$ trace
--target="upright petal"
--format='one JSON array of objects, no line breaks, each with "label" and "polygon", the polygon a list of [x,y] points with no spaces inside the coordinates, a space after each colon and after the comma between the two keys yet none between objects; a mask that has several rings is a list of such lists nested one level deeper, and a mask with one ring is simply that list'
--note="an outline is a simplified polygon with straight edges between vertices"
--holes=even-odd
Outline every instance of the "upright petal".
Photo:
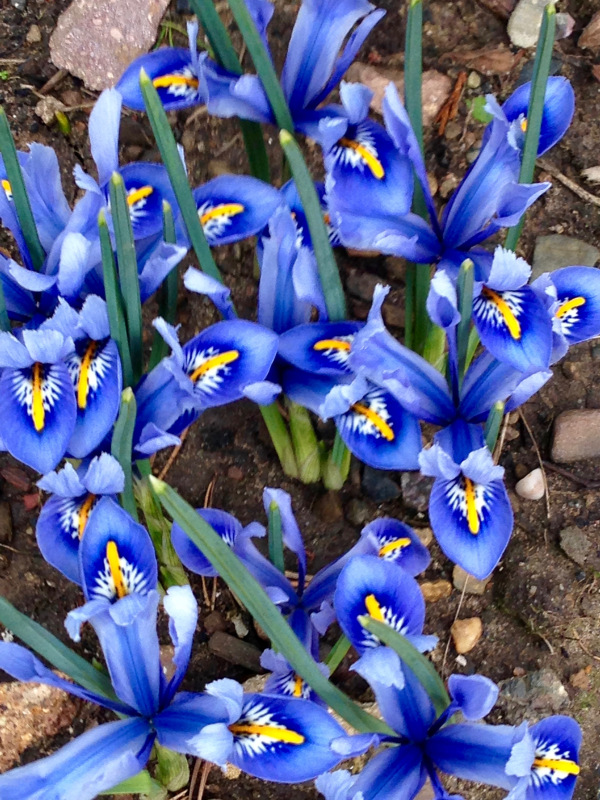
[{"label": "upright petal", "polygon": [[161,704],[165,705],[171,701],[185,675],[188,665],[198,617],[198,606],[190,586],[170,586],[163,601],[164,608],[169,616],[169,633],[174,646],[173,663],[175,667],[175,671],[161,697]]},{"label": "upright petal", "polygon": [[[568,79],[558,76],[550,76],[547,81],[538,151],[538,156],[542,155],[555,145],[563,137],[570,125],[574,114],[575,106],[575,97],[573,89]],[[527,82],[516,89],[501,107],[510,123],[515,120],[519,121],[523,134],[527,129],[527,116],[531,92],[531,82]]]},{"label": "upright petal", "polygon": [[118,153],[119,143],[119,134],[122,99],[121,94],[115,89],[106,89],[99,97],[90,115],[89,124],[89,136],[92,155],[98,171],[98,183],[103,187],[109,180],[113,172],[118,171],[119,161]]},{"label": "upright petal", "polygon": [[133,776],[146,766],[155,737],[147,721],[138,717],[100,725],[89,730],[66,745],[55,754],[0,775],[0,796],[16,800],[92,800],[122,781]]},{"label": "upright petal", "polygon": [[263,493],[263,504],[267,517],[274,503],[277,508],[281,517],[283,544],[295,554],[298,560],[299,574],[299,593],[302,593],[304,586],[304,578],[306,574],[306,552],[303,538],[292,508],[292,497],[282,489],[275,489],[266,487]]},{"label": "upright petal", "polygon": [[238,117],[262,123],[274,122],[272,111],[262,83],[257,75],[240,75],[230,72],[216,64],[209,59],[205,59],[202,66],[202,75],[207,95],[207,106],[209,113],[219,117]]}]

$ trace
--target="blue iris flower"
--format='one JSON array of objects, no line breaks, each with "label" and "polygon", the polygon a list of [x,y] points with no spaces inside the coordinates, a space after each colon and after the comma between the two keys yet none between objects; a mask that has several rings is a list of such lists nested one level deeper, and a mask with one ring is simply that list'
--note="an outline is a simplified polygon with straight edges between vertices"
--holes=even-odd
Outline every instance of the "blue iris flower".
[{"label": "blue iris flower", "polygon": [[80,585],[81,581],[78,553],[80,542],[95,508],[102,496],[115,498],[123,489],[125,480],[123,471],[117,460],[107,453],[102,453],[76,469],[68,462],[60,472],[50,472],[37,483],[42,490],[52,493],[40,512],[36,528],[37,543],[44,558],[70,580]]},{"label": "blue iris flower", "polygon": [[[424,195],[429,217],[429,224],[413,213],[403,213],[369,208],[366,212],[362,200],[367,180],[372,184],[374,179],[366,170],[353,176],[356,189],[349,192],[347,178],[340,180],[331,172],[326,185],[332,217],[346,246],[403,256],[419,263],[438,263],[455,277],[460,264],[469,256],[481,270],[488,267],[492,256],[479,246],[500,229],[516,224],[530,205],[550,187],[548,183],[526,185],[518,183],[522,154],[522,120],[515,110],[521,107],[521,100],[512,107],[512,100],[507,101],[507,114],[489,95],[487,108],[494,116],[485,134],[480,154],[450,199],[439,222],[429,187],[424,161],[405,109],[394,86],[387,87],[383,106],[387,130],[399,153],[410,160]],[[559,102],[569,105],[568,93],[555,93],[553,89],[547,96],[547,107],[542,133],[548,141],[556,141],[568,125],[556,126],[557,115],[548,110]],[[406,182],[398,184],[398,191],[404,197],[407,193]]]},{"label": "blue iris flower", "polygon": [[161,48],[153,51],[134,60],[125,71],[116,85],[125,105],[135,110],[144,111],[145,105],[139,82],[140,70],[144,69],[156,89],[165,109],[169,111],[204,103],[206,98],[203,84],[200,73],[200,64],[205,55],[199,55],[197,47],[198,27],[197,21],[188,22],[187,28],[189,41],[189,48]]},{"label": "blue iris flower", "polygon": [[[309,132],[322,113],[318,108],[340,81],[355,57],[370,31],[386,13],[365,0],[303,0],[292,34],[281,78],[281,82],[296,128]],[[239,76],[225,70],[206,58],[201,67],[206,84],[208,110],[217,116],[226,117],[236,116],[260,122],[274,122],[273,114],[260,79],[254,75]],[[247,5],[266,44],[266,29],[273,13],[273,5],[266,0],[247,0]]]},{"label": "blue iris flower", "polygon": [[179,342],[176,329],[159,318],[154,324],[172,350],[172,355],[166,358],[141,380],[135,391],[138,411],[133,444],[140,455],[146,456],[161,448],[178,442],[178,435],[198,418],[202,411],[230,403],[245,397],[261,405],[269,405],[280,392],[280,387],[266,379],[276,354],[278,337],[271,331],[258,324],[238,319],[228,319],[210,326],[182,346]]}]

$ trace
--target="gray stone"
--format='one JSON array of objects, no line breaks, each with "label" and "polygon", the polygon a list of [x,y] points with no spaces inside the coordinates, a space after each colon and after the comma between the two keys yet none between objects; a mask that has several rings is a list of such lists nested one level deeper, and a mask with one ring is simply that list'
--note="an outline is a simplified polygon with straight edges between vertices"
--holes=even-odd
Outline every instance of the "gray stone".
[{"label": "gray stone", "polygon": [[349,501],[346,507],[346,519],[352,524],[361,527],[365,525],[371,519],[372,513],[367,503],[359,499],[356,498]]},{"label": "gray stone", "polygon": [[433,479],[422,475],[417,472],[407,472],[402,474],[401,480],[402,494],[404,505],[409,508],[418,512],[425,513],[428,508],[430,491],[433,483]]},{"label": "gray stone", "polygon": [[58,67],[67,70],[83,80],[89,89],[99,90],[113,86],[130,63],[149,49],[155,40],[159,23],[168,5],[168,0],[146,0],[142,2],[135,0],[73,0],[68,9],[62,13],[50,40],[50,50],[53,63]]},{"label": "gray stone", "polygon": [[545,272],[551,272],[566,266],[594,266],[600,258],[600,250],[596,247],[573,237],[557,234],[542,236],[537,239],[534,252],[531,279],[533,280]]},{"label": "gray stone", "polygon": [[462,592],[464,590],[466,594],[475,595],[483,595],[490,581],[489,577],[484,580],[479,580],[465,571],[461,566],[454,565],[452,577],[454,586],[457,590]]},{"label": "gray stone", "polygon": [[38,43],[42,41],[42,35],[41,30],[39,26],[33,23],[30,27],[26,35],[26,42],[30,44]]},{"label": "gray stone", "polygon": [[362,481],[362,489],[372,500],[378,503],[387,502],[397,499],[401,493],[400,487],[383,471],[374,469],[365,465]]},{"label": "gray stone", "polygon": [[[541,26],[544,8],[553,0],[519,0],[508,22],[507,31],[512,44],[518,47],[527,48],[536,46]],[[557,39],[569,37],[575,24],[573,19],[568,13],[558,13],[556,17]]]},{"label": "gray stone", "polygon": [[575,526],[570,526],[560,532],[560,546],[564,553],[573,561],[580,566],[585,566],[588,559],[593,553],[593,546],[584,531]]},{"label": "gray stone", "polygon": [[501,705],[527,709],[533,711],[548,713],[555,713],[569,704],[569,698],[566,690],[556,673],[549,669],[543,669],[519,678],[513,678],[499,682],[500,693],[499,700]]},{"label": "gray stone", "polygon": [[558,463],[569,463],[588,458],[600,458],[600,409],[582,409],[562,412],[555,421],[551,454],[552,460]]}]

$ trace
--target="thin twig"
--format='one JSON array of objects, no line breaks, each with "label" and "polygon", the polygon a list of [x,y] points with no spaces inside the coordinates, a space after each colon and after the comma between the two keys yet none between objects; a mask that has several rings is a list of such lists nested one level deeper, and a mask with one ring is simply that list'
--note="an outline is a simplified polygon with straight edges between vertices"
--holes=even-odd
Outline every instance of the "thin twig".
[{"label": "thin twig", "polygon": [[196,800],[202,800],[207,783],[209,773],[212,766],[211,762],[205,761],[202,772],[200,783]]},{"label": "thin twig", "polygon": [[211,508],[213,501],[214,491],[217,479],[217,474],[215,474],[209,483],[206,490],[204,498],[203,507],[206,508]]},{"label": "thin twig", "polygon": [[3,543],[0,543],[0,547],[1,547],[19,555],[24,555],[24,552]]},{"label": "thin twig", "polygon": [[42,95],[46,94],[57,86],[66,78],[69,73],[66,69],[60,69],[43,85],[39,91]]},{"label": "thin twig", "polygon": [[180,444],[175,447],[170,456],[166,464],[159,474],[158,479],[163,481],[174,462],[182,448],[189,431],[189,427],[184,430],[180,436]]},{"label": "thin twig", "polygon": [[495,464],[497,464],[501,455],[504,444],[508,423],[509,415],[507,414],[503,417],[503,421],[500,433],[498,440],[494,449],[493,458]]},{"label": "thin twig", "polygon": [[[464,599],[469,578],[469,575],[467,575],[465,581],[453,623],[453,624],[457,621]],[[451,635],[449,635],[447,641],[440,672],[443,675],[451,641]]]},{"label": "thin twig", "polygon": [[592,204],[600,207],[600,198],[584,189],[574,181],[566,176],[550,163],[544,159],[538,159],[537,164],[555,178],[566,187],[583,200]]},{"label": "thin twig", "polygon": [[544,467],[549,470],[554,472],[564,477],[589,489],[600,489],[600,481],[596,480],[583,478],[578,476],[573,473],[550,462],[544,461]]},{"label": "thin twig", "polygon": [[[519,408],[518,413],[532,441],[542,475],[542,479],[544,488],[545,501],[546,505],[547,519],[550,520],[551,514],[548,483],[543,461],[539,447],[529,424],[526,419],[521,408]],[[544,540],[546,544],[548,543],[547,538],[547,532],[544,528]]]},{"label": "thin twig", "polygon": [[[590,657],[594,660],[600,662],[600,657],[593,654],[582,641],[577,631],[573,631],[573,638],[579,645],[584,652]],[[567,638],[572,638],[570,637],[564,637]]]},{"label": "thin twig", "polygon": [[207,608],[210,608],[210,599],[207,588],[206,583],[205,577],[201,575],[201,582],[204,601],[205,604]]},{"label": "thin twig", "polygon": [[192,800],[193,796],[194,789],[198,778],[198,774],[203,763],[203,760],[198,757],[195,761],[189,785],[187,794],[188,800]]}]

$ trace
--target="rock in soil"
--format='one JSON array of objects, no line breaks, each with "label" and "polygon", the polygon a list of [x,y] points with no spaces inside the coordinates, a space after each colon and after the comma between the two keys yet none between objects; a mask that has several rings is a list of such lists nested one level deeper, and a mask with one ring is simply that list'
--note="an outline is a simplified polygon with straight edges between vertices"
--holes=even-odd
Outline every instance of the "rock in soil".
[{"label": "rock in soil", "polygon": [[[347,80],[359,82],[365,84],[374,94],[370,105],[372,110],[382,115],[382,105],[386,89],[389,83],[393,82],[398,90],[400,97],[404,97],[404,74],[399,70],[377,68],[371,65],[360,63],[355,63],[348,69]],[[449,77],[435,70],[428,70],[423,73],[422,93],[423,111],[423,120],[425,127],[432,124],[449,96],[452,88],[452,82]]]},{"label": "rock in soil", "polygon": [[420,587],[426,602],[433,603],[445,598],[449,597],[452,591],[452,586],[449,581],[448,581],[442,579],[432,582],[427,581],[420,584]]},{"label": "rock in soil", "polygon": [[452,576],[454,587],[461,592],[465,591],[465,594],[476,595],[483,595],[490,581],[490,577],[484,580],[479,580],[465,571],[461,566],[455,565]]},{"label": "rock in soil", "polygon": [[63,729],[70,726],[77,713],[79,702],[63,691],[48,686],[15,682],[0,684],[0,773],[12,767],[26,749],[41,744],[47,738],[56,735]]},{"label": "rock in soil", "polygon": [[587,48],[591,49],[600,48],[600,9],[594,15],[582,33],[578,41],[578,46],[581,48]]},{"label": "rock in soil", "polygon": [[430,477],[424,476],[417,472],[406,472],[402,474],[401,480],[402,496],[404,505],[408,508],[418,512],[425,513],[428,508],[429,498],[433,481]]},{"label": "rock in soil", "polygon": [[544,478],[541,468],[536,468],[516,483],[515,491],[521,498],[531,500],[539,500],[543,498],[545,493]]},{"label": "rock in soil", "polygon": [[582,410],[570,410],[562,412],[555,421],[551,455],[553,461],[559,463],[569,463],[584,459],[600,457],[600,409],[584,409]]},{"label": "rock in soil", "polygon": [[133,60],[147,51],[155,41],[159,23],[168,5],[168,0],[150,0],[141,3],[136,0],[75,0],[61,15],[50,40],[50,50],[53,63],[58,67],[67,70],[84,81],[87,87],[94,90],[101,90],[114,85],[124,71]]},{"label": "rock in soil", "polygon": [[388,502],[397,499],[401,493],[400,487],[392,480],[388,477],[386,472],[374,469],[365,465],[362,481],[362,487],[365,493],[374,501],[378,503]]},{"label": "rock in soil", "polygon": [[569,704],[569,698],[566,690],[556,673],[550,669],[542,669],[520,678],[512,678],[498,683],[500,690],[499,700],[503,706],[514,706],[544,713],[556,713]]},{"label": "rock in soil", "polygon": [[[552,0],[520,0],[510,17],[507,28],[508,35],[513,45],[524,48],[536,47],[545,6],[549,4]],[[557,39],[568,37],[573,30],[574,20],[569,14],[561,13],[556,15]]]},{"label": "rock in soil", "polygon": [[366,523],[370,521],[372,514],[370,507],[364,501],[354,498],[349,501],[346,507],[346,519],[353,525],[359,527],[363,527]]},{"label": "rock in soil", "polygon": [[482,636],[483,630],[483,625],[482,620],[478,617],[464,619],[455,621],[451,627],[451,633],[456,651],[460,654],[470,652],[476,645]]},{"label": "rock in soil", "polygon": [[594,266],[600,258],[600,250],[596,247],[574,237],[558,234],[537,237],[533,259],[531,280],[535,279],[545,272],[551,272],[566,266],[576,265],[583,266]]},{"label": "rock in soil", "polygon": [[321,521],[329,526],[343,521],[343,509],[339,493],[335,491],[328,491],[317,500],[314,507],[315,512]]},{"label": "rock in soil", "polygon": [[261,654],[260,650],[249,642],[245,642],[225,632],[217,631],[211,637],[209,641],[209,649],[216,655],[232,664],[244,667],[255,673],[263,671],[260,664],[260,658]]},{"label": "rock in soil", "polygon": [[585,566],[593,552],[593,545],[583,530],[575,526],[572,526],[565,529],[560,532],[560,546],[564,553],[573,561],[580,566]]}]

